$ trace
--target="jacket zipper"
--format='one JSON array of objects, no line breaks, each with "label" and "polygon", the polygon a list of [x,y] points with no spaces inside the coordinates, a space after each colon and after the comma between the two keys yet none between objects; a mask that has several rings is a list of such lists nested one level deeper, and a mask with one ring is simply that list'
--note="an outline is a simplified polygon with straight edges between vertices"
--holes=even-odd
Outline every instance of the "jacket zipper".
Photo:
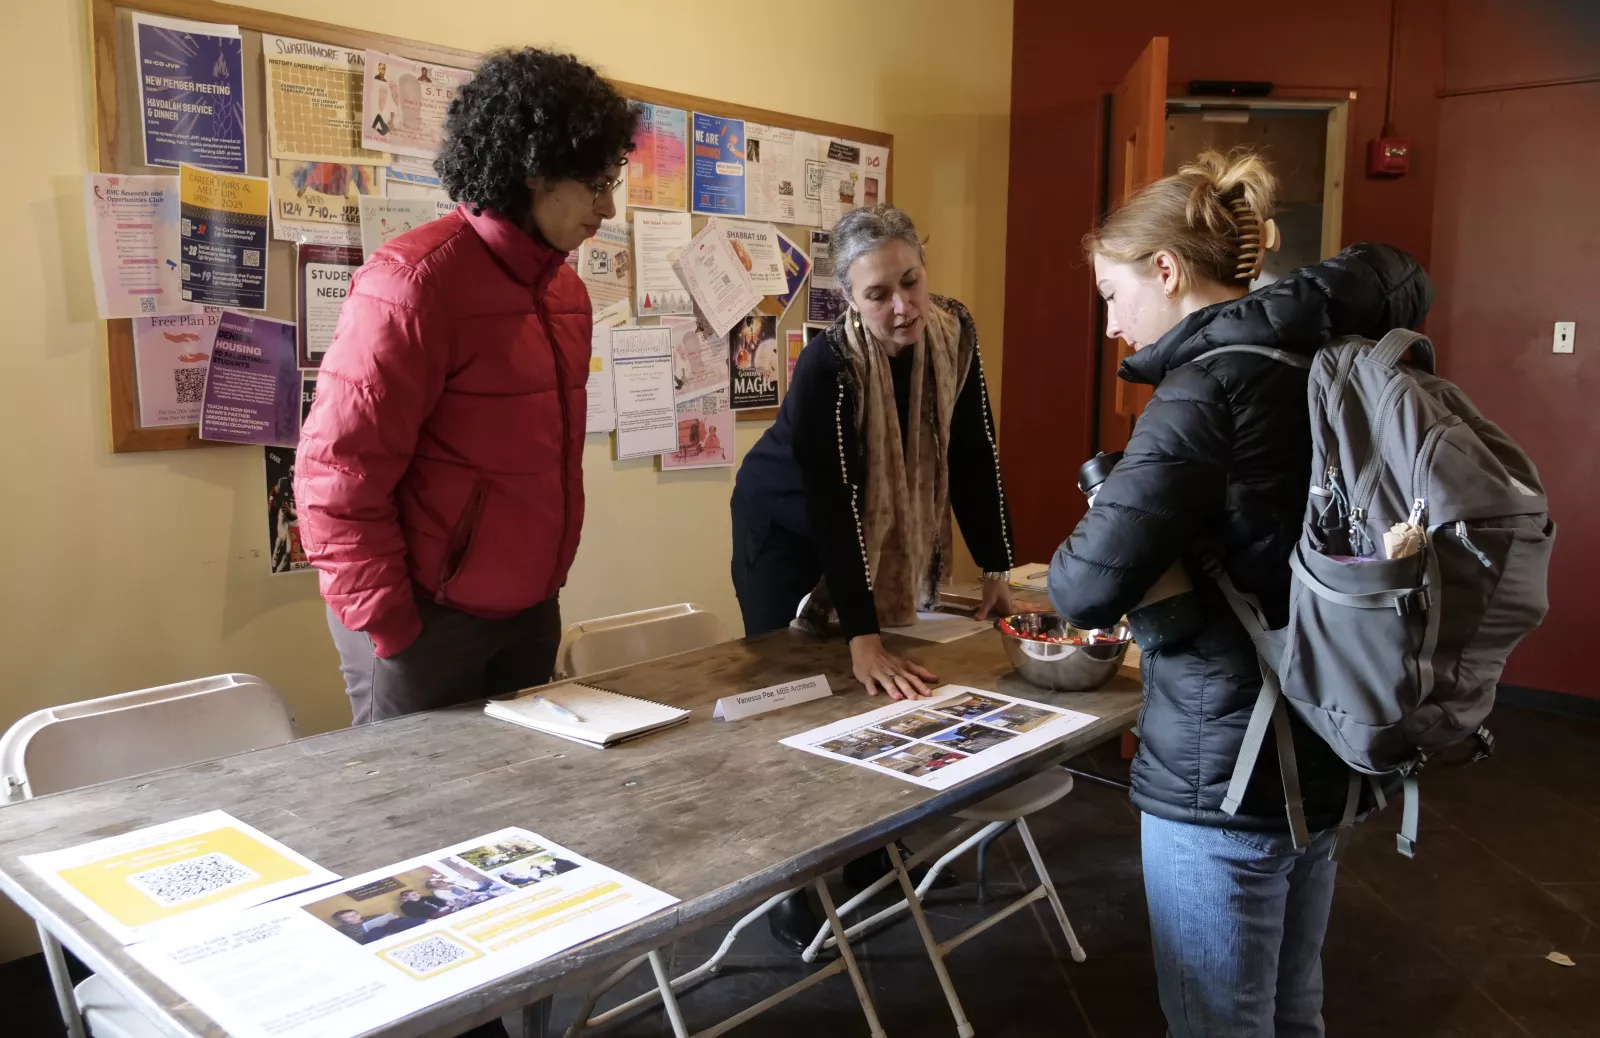
[{"label": "jacket zipper", "polygon": [[[562,372],[563,359],[560,345],[555,336],[545,308],[536,296],[533,300],[533,309],[540,322],[551,349],[562,421],[561,453],[562,529],[557,548],[557,561],[565,549],[570,528],[571,502],[568,466],[566,456],[570,434],[570,418],[566,384]],[[552,597],[557,589],[551,588],[545,596],[546,600]]]}]

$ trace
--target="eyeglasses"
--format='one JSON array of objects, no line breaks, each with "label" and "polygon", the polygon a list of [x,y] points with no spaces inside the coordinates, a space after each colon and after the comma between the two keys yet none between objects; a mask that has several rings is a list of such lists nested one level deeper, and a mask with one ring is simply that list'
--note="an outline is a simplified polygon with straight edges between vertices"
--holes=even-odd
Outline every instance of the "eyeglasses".
[{"label": "eyeglasses", "polygon": [[[604,178],[583,182],[588,187],[593,191],[593,201],[596,205],[605,197],[615,191],[617,187],[623,183],[623,177],[619,176],[615,178]],[[628,162],[625,157],[616,164],[625,168]]]}]

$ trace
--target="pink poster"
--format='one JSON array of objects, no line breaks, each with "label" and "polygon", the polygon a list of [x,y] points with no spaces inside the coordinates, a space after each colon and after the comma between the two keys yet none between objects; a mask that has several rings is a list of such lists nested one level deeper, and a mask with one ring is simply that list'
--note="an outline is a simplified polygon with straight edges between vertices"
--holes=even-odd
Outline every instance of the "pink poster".
[{"label": "pink poster", "polygon": [[729,405],[729,390],[724,387],[677,405],[677,450],[660,456],[662,469],[732,467],[735,415]]},{"label": "pink poster", "polygon": [[786,347],[786,375],[785,384],[786,388],[792,384],[794,369],[806,342],[804,330],[790,329],[785,331]]},{"label": "pink poster", "polygon": [[688,208],[687,140],[687,111],[641,102],[630,102],[638,117],[634,151],[629,157],[627,173],[627,204],[633,207],[684,211]]},{"label": "pink poster", "polygon": [[195,425],[199,422],[209,360],[222,312],[221,308],[206,308],[200,312],[133,319],[133,332],[140,427],[147,428]]}]

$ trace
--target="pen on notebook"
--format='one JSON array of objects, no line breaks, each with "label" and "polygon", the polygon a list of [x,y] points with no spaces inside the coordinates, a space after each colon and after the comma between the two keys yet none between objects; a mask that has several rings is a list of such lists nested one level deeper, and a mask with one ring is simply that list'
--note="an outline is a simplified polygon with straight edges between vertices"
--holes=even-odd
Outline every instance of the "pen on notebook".
[{"label": "pen on notebook", "polygon": [[558,714],[576,723],[585,723],[583,718],[571,710],[543,695],[535,695],[535,700],[551,709]]}]

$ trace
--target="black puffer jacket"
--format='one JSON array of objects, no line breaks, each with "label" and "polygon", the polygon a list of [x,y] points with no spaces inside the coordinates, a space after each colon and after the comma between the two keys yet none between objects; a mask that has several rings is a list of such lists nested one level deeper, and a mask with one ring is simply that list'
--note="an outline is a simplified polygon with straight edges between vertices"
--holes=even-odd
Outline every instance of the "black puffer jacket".
[{"label": "black puffer jacket", "polygon": [[[1258,595],[1274,627],[1287,623],[1290,552],[1299,535],[1311,476],[1306,372],[1251,353],[1205,356],[1215,347],[1247,343],[1308,355],[1337,335],[1380,337],[1391,329],[1419,325],[1432,301],[1432,285],[1413,258],[1383,245],[1355,245],[1329,261],[1299,270],[1258,292],[1192,313],[1155,344],[1126,359],[1119,376],[1159,387],[1135,428],[1124,459],[1100,488],[1094,505],[1053,559],[1049,580],[1050,597],[1060,613],[1087,627],[1115,623],[1175,560],[1183,558],[1206,610],[1206,628],[1191,641],[1143,656],[1145,703],[1140,723],[1141,747],[1132,768],[1133,802],[1143,811],[1177,821],[1252,830],[1286,830],[1287,824],[1276,753],[1269,737],[1238,815],[1230,818],[1219,810],[1261,682],[1251,643],[1220,592],[1194,561],[1197,550],[1219,553],[1238,589]],[[1349,772],[1329,748],[1296,720],[1295,741],[1308,823],[1313,831],[1336,824],[1343,809]]]}]

